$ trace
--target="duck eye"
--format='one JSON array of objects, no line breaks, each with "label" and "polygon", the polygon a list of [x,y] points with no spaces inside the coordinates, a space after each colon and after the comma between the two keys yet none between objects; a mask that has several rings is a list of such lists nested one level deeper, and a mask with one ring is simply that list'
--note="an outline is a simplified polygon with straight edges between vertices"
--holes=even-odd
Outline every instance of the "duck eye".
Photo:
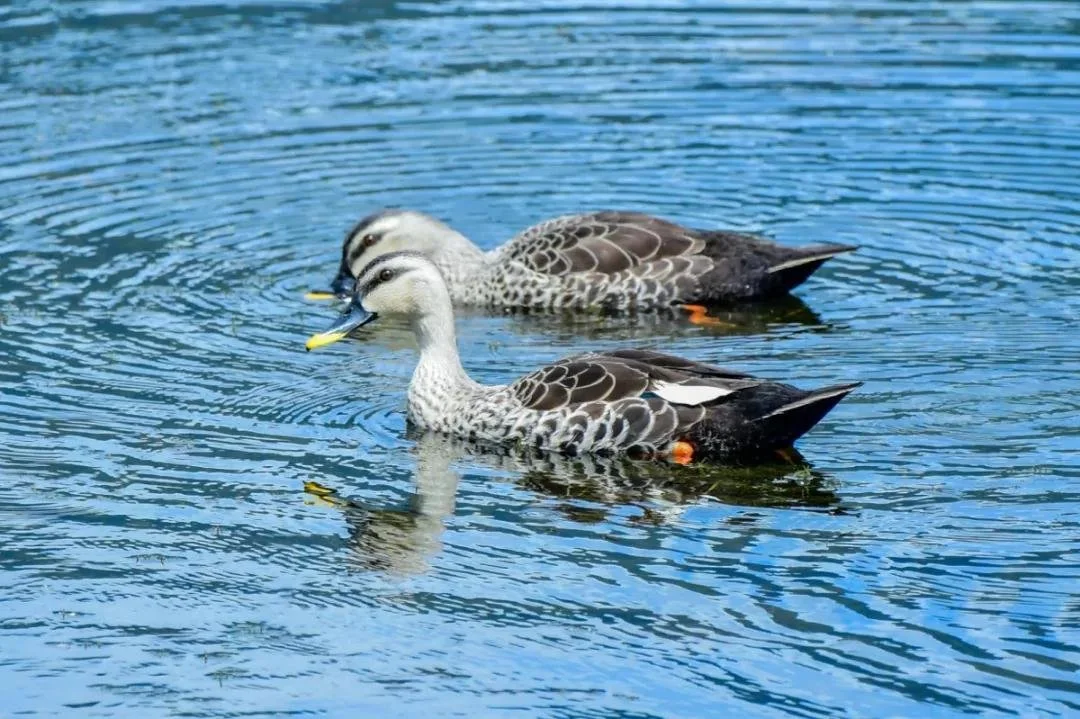
[{"label": "duck eye", "polygon": [[377,241],[377,237],[373,234],[366,234],[362,239],[362,243],[365,248],[371,247]]},{"label": "duck eye", "polygon": [[387,268],[382,270],[379,274],[379,280],[382,282],[386,282],[393,278],[394,274],[392,269]]}]

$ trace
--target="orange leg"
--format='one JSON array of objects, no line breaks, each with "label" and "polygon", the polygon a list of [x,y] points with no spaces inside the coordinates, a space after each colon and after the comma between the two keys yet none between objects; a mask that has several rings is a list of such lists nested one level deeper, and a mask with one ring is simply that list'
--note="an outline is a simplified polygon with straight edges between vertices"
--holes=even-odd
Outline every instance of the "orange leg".
[{"label": "orange leg", "polygon": [[717,318],[708,315],[708,308],[702,305],[690,304],[684,304],[679,307],[689,312],[689,320],[691,323],[703,326],[713,326],[734,327],[735,325],[723,321]]},{"label": "orange leg", "polygon": [[781,448],[774,451],[783,460],[791,464],[798,464],[799,462],[797,457],[795,454],[793,449],[789,448]]},{"label": "orange leg", "polygon": [[691,443],[683,441],[676,441],[673,445],[671,450],[672,456],[672,461],[681,465],[689,464],[692,460],[694,452],[694,448]]}]

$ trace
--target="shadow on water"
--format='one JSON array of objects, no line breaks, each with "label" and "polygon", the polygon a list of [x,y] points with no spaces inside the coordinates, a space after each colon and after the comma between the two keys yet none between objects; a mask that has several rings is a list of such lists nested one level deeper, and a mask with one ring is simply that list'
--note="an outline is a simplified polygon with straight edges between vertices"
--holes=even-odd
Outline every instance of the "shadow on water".
[{"label": "shadow on water", "polygon": [[314,481],[303,483],[307,496],[342,510],[348,529],[352,563],[358,568],[413,574],[426,571],[428,559],[441,551],[441,535],[454,511],[461,475],[452,465],[462,461],[512,475],[516,486],[558,500],[554,509],[572,521],[584,523],[609,522],[612,510],[635,505],[641,512],[628,521],[659,525],[675,521],[687,505],[705,499],[742,507],[815,509],[844,514],[835,490],[836,480],[814,469],[794,450],[789,451],[791,460],[752,466],[686,465],[591,456],[571,457],[554,454],[538,454],[478,444],[412,429],[408,434],[415,442],[414,490],[405,507],[376,507],[344,497],[337,490]]}]

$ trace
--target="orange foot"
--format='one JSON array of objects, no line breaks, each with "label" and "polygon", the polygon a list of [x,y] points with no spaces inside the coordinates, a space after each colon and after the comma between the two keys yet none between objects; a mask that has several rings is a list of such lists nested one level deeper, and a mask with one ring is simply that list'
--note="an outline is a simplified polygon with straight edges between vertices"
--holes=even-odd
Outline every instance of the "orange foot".
[{"label": "orange foot", "polygon": [[690,313],[689,322],[702,326],[712,326],[735,327],[735,325],[729,323],[708,315],[708,308],[702,305],[690,304],[684,304],[679,306]]},{"label": "orange foot", "polygon": [[676,463],[683,465],[688,464],[693,460],[694,448],[691,443],[683,441],[676,441],[673,445],[671,450],[672,460]]}]

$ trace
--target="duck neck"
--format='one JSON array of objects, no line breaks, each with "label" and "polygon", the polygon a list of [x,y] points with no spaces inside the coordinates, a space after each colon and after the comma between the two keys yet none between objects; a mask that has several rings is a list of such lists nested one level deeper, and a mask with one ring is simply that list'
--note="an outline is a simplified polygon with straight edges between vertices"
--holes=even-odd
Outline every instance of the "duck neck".
[{"label": "duck neck", "polygon": [[410,408],[421,420],[429,419],[428,415],[446,410],[448,401],[463,392],[478,386],[466,373],[461,363],[457,347],[452,308],[448,299],[435,310],[427,312],[412,321],[412,326],[419,344],[420,358],[410,384],[409,392]]},{"label": "duck neck", "polygon": [[463,235],[453,230],[449,230],[443,238],[438,251],[432,259],[445,278],[452,292],[457,289],[486,264],[486,256],[476,245]]}]

